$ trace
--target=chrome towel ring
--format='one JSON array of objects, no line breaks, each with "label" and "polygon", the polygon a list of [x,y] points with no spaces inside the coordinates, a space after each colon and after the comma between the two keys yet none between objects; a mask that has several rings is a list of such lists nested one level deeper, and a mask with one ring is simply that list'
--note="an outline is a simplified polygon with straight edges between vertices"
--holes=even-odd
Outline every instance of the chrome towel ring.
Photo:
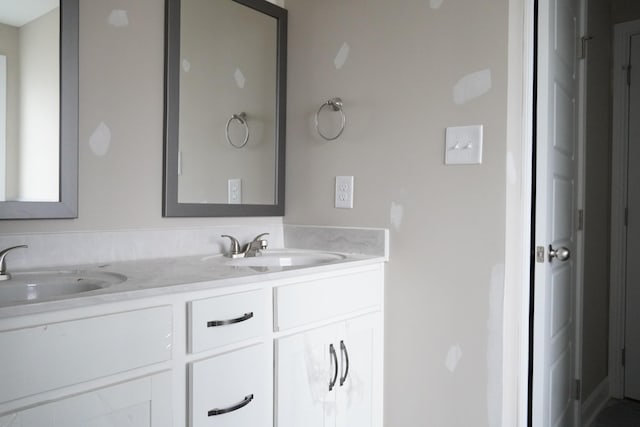
[{"label": "chrome towel ring", "polygon": [[[240,114],[233,114],[229,119],[226,124],[225,131],[225,135],[227,140],[229,144],[235,148],[239,149],[244,147],[247,143],[249,139],[250,133],[249,127],[247,121],[247,116],[245,112],[241,112]],[[234,144],[229,134],[229,130],[230,124],[235,120],[237,121],[245,127],[245,135],[244,139],[242,143],[238,145]]]},{"label": "chrome towel ring", "polygon": [[[328,141],[332,141],[340,137],[344,130],[346,122],[346,116],[343,109],[343,101],[338,96],[327,101],[319,107],[315,115],[315,123],[316,129],[319,135],[324,139]],[[328,106],[332,108],[330,109],[335,112],[340,112],[341,116],[341,124],[340,129],[336,135],[332,137],[326,135],[321,132],[319,125],[319,116],[323,109]]]}]

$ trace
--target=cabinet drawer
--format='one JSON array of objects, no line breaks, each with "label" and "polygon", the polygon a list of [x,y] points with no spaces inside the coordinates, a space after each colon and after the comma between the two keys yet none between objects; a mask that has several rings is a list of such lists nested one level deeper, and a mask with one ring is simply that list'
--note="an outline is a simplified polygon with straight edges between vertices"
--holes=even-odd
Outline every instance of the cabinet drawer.
[{"label": "cabinet drawer", "polygon": [[380,305],[382,301],[383,269],[372,270],[278,287],[274,289],[276,306],[275,315],[275,327],[277,331],[299,326],[329,318]]},{"label": "cabinet drawer", "polygon": [[190,319],[189,324],[189,351],[194,353],[256,337],[263,333],[268,322],[265,316],[267,300],[267,294],[264,290],[255,291],[200,300],[189,302]]},{"label": "cabinet drawer", "polygon": [[0,333],[0,403],[58,388],[169,360],[171,356],[172,336],[172,309],[168,306],[147,309],[19,329]]},{"label": "cabinet drawer", "polygon": [[260,344],[190,364],[190,427],[235,427],[240,426],[267,427],[272,425],[272,415],[271,406],[272,400],[271,385],[269,380],[272,367],[266,345]]}]

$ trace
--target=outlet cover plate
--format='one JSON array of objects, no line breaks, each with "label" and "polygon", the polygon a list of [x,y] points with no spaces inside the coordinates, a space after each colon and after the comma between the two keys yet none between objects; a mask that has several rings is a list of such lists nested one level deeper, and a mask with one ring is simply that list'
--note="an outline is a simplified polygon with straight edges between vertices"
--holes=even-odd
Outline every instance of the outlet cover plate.
[{"label": "outlet cover plate", "polygon": [[242,180],[239,178],[235,179],[228,179],[228,204],[242,204]]},{"label": "outlet cover plate", "polygon": [[354,178],[353,176],[336,176],[335,185],[335,208],[345,208],[349,209],[353,208],[353,200]]}]

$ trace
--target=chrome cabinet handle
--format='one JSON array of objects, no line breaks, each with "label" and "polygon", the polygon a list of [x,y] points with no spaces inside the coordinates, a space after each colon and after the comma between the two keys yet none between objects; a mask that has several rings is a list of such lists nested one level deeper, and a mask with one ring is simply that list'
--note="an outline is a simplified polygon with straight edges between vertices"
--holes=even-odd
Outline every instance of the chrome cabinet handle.
[{"label": "chrome cabinet handle", "polygon": [[549,262],[552,262],[553,258],[557,258],[558,260],[563,262],[568,260],[570,257],[570,251],[568,248],[564,247],[559,247],[558,249],[554,249],[550,244],[549,246]]},{"label": "chrome cabinet handle", "polygon": [[339,385],[342,387],[344,384],[347,378],[349,371],[349,357],[346,346],[343,340],[340,341],[340,346],[342,355],[344,355],[345,363],[343,364],[345,367],[344,374],[340,376],[340,381]]},{"label": "chrome cabinet handle", "polygon": [[208,417],[220,415],[235,411],[242,408],[247,405],[253,400],[254,396],[255,395],[251,394],[247,396],[239,403],[227,408],[221,408],[223,409],[216,408],[208,411]]},{"label": "chrome cabinet handle", "polygon": [[253,311],[248,313],[246,313],[242,316],[237,318],[225,320],[221,320],[209,321],[207,323],[207,327],[214,327],[228,325],[242,322],[251,319],[254,315]]},{"label": "chrome cabinet handle", "polygon": [[334,347],[333,344],[330,344],[329,351],[334,363],[334,374],[332,379],[330,379],[329,384],[329,391],[332,391],[337,381],[338,377],[338,364],[337,355]]}]

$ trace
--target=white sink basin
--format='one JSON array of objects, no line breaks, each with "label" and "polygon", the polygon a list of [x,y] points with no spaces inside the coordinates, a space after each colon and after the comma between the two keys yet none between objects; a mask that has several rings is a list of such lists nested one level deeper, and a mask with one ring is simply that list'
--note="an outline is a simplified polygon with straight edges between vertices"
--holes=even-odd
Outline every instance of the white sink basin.
[{"label": "white sink basin", "polygon": [[226,265],[244,267],[264,267],[268,268],[279,267],[289,267],[312,266],[326,264],[344,260],[346,256],[342,254],[329,252],[296,250],[280,250],[279,249],[262,251],[261,255],[253,257],[239,258],[234,259],[221,256],[207,257],[203,260],[213,259]]},{"label": "white sink basin", "polygon": [[12,273],[12,279],[5,281],[0,281],[0,305],[52,298],[60,296],[86,292],[104,288],[116,284],[124,282],[127,278],[123,275],[115,273],[84,271],[44,271],[36,272]]}]

